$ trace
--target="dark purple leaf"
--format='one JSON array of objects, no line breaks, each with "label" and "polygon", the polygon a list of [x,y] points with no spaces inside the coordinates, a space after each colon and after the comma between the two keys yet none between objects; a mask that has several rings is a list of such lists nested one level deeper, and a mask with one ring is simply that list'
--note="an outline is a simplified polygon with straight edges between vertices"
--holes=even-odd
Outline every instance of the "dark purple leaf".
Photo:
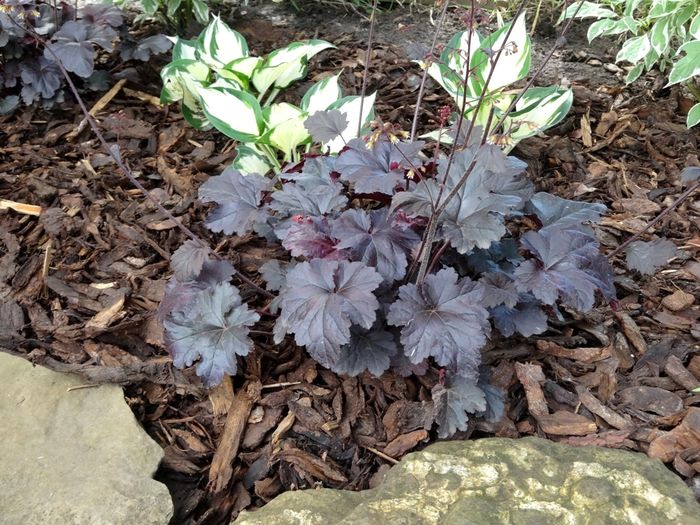
[{"label": "dark purple leaf", "polygon": [[106,49],[111,49],[111,42],[116,36],[116,32],[108,26],[93,26],[81,20],[77,21],[68,21],[53,35],[52,42],[46,44],[47,49],[44,50],[44,57],[48,60],[55,60],[56,55],[68,71],[84,78],[89,78],[94,69],[94,52],[93,41],[104,48],[107,43]]},{"label": "dark purple leaf", "polygon": [[278,291],[285,285],[287,272],[291,270],[296,265],[296,261],[284,262],[274,259],[270,259],[259,268],[259,270],[266,283],[266,288],[271,291]]},{"label": "dark purple leaf", "polygon": [[206,221],[207,228],[215,232],[221,232],[228,234],[244,235],[250,231],[256,223],[265,221],[267,214],[266,208],[261,205],[262,194],[270,189],[272,185],[271,180],[255,174],[243,175],[233,168],[229,167],[219,176],[210,177],[199,189],[199,197],[202,202],[215,202],[219,205],[209,216]]},{"label": "dark purple leaf", "polygon": [[236,288],[227,283],[220,283],[197,294],[186,309],[174,311],[164,322],[167,346],[172,355],[174,366],[181,368],[192,365],[198,359],[197,375],[201,377],[205,387],[213,387],[220,383],[224,374],[235,375],[237,370],[236,355],[245,356],[252,348],[253,344],[248,335],[250,326],[258,322],[259,314],[250,311],[246,305],[242,303],[240,295]]},{"label": "dark purple leaf", "polygon": [[208,261],[203,264],[202,268],[196,279],[187,281],[179,281],[176,277],[172,277],[166,284],[165,291],[163,298],[156,313],[156,317],[161,320],[174,311],[186,308],[197,294],[203,290],[213,287],[217,284],[229,281],[235,272],[235,270],[231,264],[225,261]]},{"label": "dark purple leaf", "polygon": [[348,259],[347,255],[339,249],[337,240],[332,237],[330,224],[325,217],[309,217],[291,220],[282,244],[294,257],[336,259]]},{"label": "dark purple leaf", "polygon": [[280,191],[275,191],[272,195],[273,201],[270,208],[288,217],[296,215],[307,216],[321,216],[341,209],[347,204],[347,197],[341,194],[342,184],[335,183],[308,188],[292,183],[286,183]]},{"label": "dark purple leaf", "polygon": [[[59,67],[54,60],[41,56],[34,60],[26,60],[21,63],[20,67],[22,82],[27,86],[31,86],[34,92],[40,95],[43,99],[48,99],[52,98],[60,87],[63,78]],[[25,98],[25,103],[29,104],[33,101],[27,102],[26,97],[22,97]]]},{"label": "dark purple leaf", "polygon": [[172,254],[170,264],[175,276],[178,281],[186,281],[194,279],[200,274],[204,264],[209,258],[211,250],[207,247],[202,245],[194,240],[188,239]]},{"label": "dark purple leaf", "polygon": [[79,17],[90,25],[102,24],[106,24],[111,26],[117,28],[123,24],[123,12],[118,8],[109,4],[87,4],[79,10]]},{"label": "dark purple leaf", "polygon": [[[304,188],[310,190],[318,186],[332,186],[337,187],[337,183],[333,178],[331,174],[334,168],[335,157],[325,156],[318,156],[305,158],[301,171],[284,171],[279,174],[279,177],[287,181],[292,181]],[[294,165],[292,169],[297,169],[298,165]]]},{"label": "dark purple leaf", "polygon": [[676,256],[677,252],[677,247],[672,241],[664,239],[657,239],[649,242],[639,241],[634,241],[626,248],[626,262],[629,269],[638,271],[643,274],[650,275],[654,273],[658,268],[667,264],[668,260]]},{"label": "dark purple leaf", "polygon": [[327,143],[340,136],[347,128],[349,123],[345,115],[341,111],[337,110],[318,111],[306,119],[304,125],[310,134],[315,143]]},{"label": "dark purple leaf", "polygon": [[469,414],[484,412],[487,407],[486,396],[477,383],[478,375],[471,377],[463,377],[456,375],[449,375],[444,385],[439,383],[433,387],[431,391],[435,409],[435,421],[438,425],[438,437],[443,439],[451,436],[458,431],[464,431],[468,429]]},{"label": "dark purple leaf", "polygon": [[492,243],[488,249],[474,249],[467,257],[468,266],[474,271],[478,273],[482,273],[506,271],[510,271],[515,263],[522,261],[523,259],[518,252],[518,243],[513,239],[507,238]]},{"label": "dark purple leaf", "polygon": [[430,367],[427,359],[417,363],[412,363],[408,357],[403,352],[399,352],[391,358],[391,370],[402,377],[408,377],[412,375],[421,376],[425,375]]},{"label": "dark purple leaf", "polygon": [[523,294],[526,298],[511,308],[504,305],[497,306],[491,309],[491,314],[496,328],[503,336],[510,337],[516,332],[526,337],[543,333],[548,329],[548,318],[536,300],[527,294]]},{"label": "dark purple leaf", "polygon": [[362,261],[368,266],[374,267],[386,281],[392,282],[403,278],[406,272],[407,256],[420,240],[419,236],[409,228],[394,225],[393,218],[388,215],[389,211],[385,208],[368,212],[361,209],[351,209],[344,212],[333,222],[332,229],[333,238],[339,239],[338,249],[350,249],[354,260]]},{"label": "dark purple leaf", "polygon": [[564,199],[545,192],[540,192],[531,197],[530,201],[525,205],[525,212],[537,215],[543,226],[549,226],[555,223],[560,229],[580,229],[590,234],[590,228],[585,227],[584,222],[596,222],[600,219],[600,215],[606,212],[607,208],[603,204],[595,203],[589,203]]},{"label": "dark purple leaf", "polygon": [[519,297],[519,293],[512,279],[503,273],[498,272],[496,273],[487,273],[483,275],[479,281],[484,287],[484,296],[482,301],[482,305],[487,308],[492,308],[501,305],[511,308],[517,304]]},{"label": "dark purple leaf", "polygon": [[387,331],[375,328],[368,330],[353,326],[350,331],[351,335],[350,343],[341,347],[341,355],[330,369],[339,374],[346,374],[350,376],[356,376],[366,370],[376,377],[381,375],[389,368],[392,356],[398,353],[398,347],[394,335]]},{"label": "dark purple leaf", "polygon": [[149,60],[151,56],[164,53],[172,47],[172,42],[163,35],[159,34],[142,39],[131,41],[123,41],[120,47],[120,58],[124,61],[135,59],[145,62]]},{"label": "dark purple leaf", "polygon": [[580,311],[588,311],[593,307],[595,300],[595,291],[600,288],[598,280],[584,269],[596,258],[600,256],[596,240],[583,232],[550,226],[537,232],[531,231],[524,234],[521,240],[522,246],[536,256],[538,260],[528,260],[520,264],[514,271],[517,289],[522,292],[531,292],[534,296],[545,304],[552,305],[560,298],[565,305]]},{"label": "dark purple leaf", "polygon": [[449,366],[461,375],[468,375],[476,372],[480,361],[480,349],[486,344],[490,330],[487,311],[481,305],[483,297],[483,287],[467,278],[459,281],[456,272],[449,267],[435,274],[427,276],[423,284],[407,284],[399,288],[399,299],[391,305],[387,320],[390,325],[401,326],[401,340],[406,354],[412,362],[417,363],[432,355],[441,366]]},{"label": "dark purple leaf", "polygon": [[420,141],[409,143],[401,142],[393,143],[386,139],[379,139],[371,149],[362,139],[353,139],[348,144],[348,148],[339,155],[334,168],[341,174],[341,179],[354,184],[354,192],[367,194],[378,193],[393,195],[396,187],[403,180],[405,170],[421,165],[418,155],[425,142]]},{"label": "dark purple leaf", "polygon": [[379,304],[373,292],[383,280],[375,270],[358,262],[336,261],[315,259],[300,263],[288,273],[286,283],[280,294],[281,313],[275,326],[275,342],[280,343],[285,333],[294,334],[296,343],[307,348],[311,356],[323,366],[329,367],[336,363],[341,354],[341,347],[350,342],[350,325],[356,324],[369,329],[374,322]]},{"label": "dark purple leaf", "polygon": [[[448,240],[459,253],[467,253],[474,248],[488,248],[492,242],[500,239],[506,232],[504,219],[513,211],[520,208],[531,194],[531,184],[522,176],[526,165],[513,157],[506,157],[505,162],[506,169],[499,172],[490,171],[483,163],[476,163],[465,183],[450,201],[440,219],[439,238]],[[439,203],[434,203],[439,193],[439,182],[445,180],[448,162],[445,158],[441,159],[436,179],[426,179],[417,184],[413,190],[399,193],[393,197],[392,209],[399,207],[411,215],[429,216],[433,208],[444,202],[448,195],[458,184],[471,165],[477,151],[475,147],[456,153],[447,176],[445,187]]]}]

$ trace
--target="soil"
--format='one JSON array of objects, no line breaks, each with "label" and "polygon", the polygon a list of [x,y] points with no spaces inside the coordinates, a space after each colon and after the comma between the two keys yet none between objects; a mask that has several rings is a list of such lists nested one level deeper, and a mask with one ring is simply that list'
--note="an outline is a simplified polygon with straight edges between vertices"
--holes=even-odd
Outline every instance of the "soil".
[{"label": "soil", "polygon": [[[255,328],[256,350],[240,365],[243,375],[205,392],[192,370],[173,370],[155,313],[169,275],[169,255],[185,240],[177,228],[154,209],[117,169],[88,130],[71,137],[82,118],[75,103],[50,112],[28,107],[0,121],[0,198],[43,207],[39,217],[0,210],[0,349],[55,369],[83,374],[87,383],[123,383],[128,402],[141,423],[166,452],[158,476],[173,491],[177,524],[225,524],[242,509],[259,507],[282,491],[319,486],[359,490],[376,485],[393,462],[437,439],[436,433],[422,424],[430,389],[438,380],[435,370],[421,377],[339,377],[316,364],[299,347],[272,344],[269,322]],[[585,315],[570,313],[543,336],[494,342],[484,354],[484,363],[493,366],[492,382],[506,392],[506,415],[496,424],[476,420],[454,439],[537,435],[577,446],[590,444],[636,451],[661,458],[700,495],[700,396],[690,391],[700,385],[698,281],[700,273],[699,203],[695,195],[671,213],[651,232],[675,242],[680,250],[669,266],[648,278],[627,270],[621,257],[614,258],[619,303],[615,311],[606,304]],[[679,172],[687,165],[696,165],[700,131],[684,127],[684,93],[663,88],[661,77],[650,75],[629,89],[621,82],[624,72],[614,65],[614,42],[587,47],[584,30],[575,30],[539,82],[569,84],[575,92],[574,108],[564,122],[542,135],[522,142],[512,153],[529,163],[528,174],[539,188],[564,197],[605,203],[611,210],[596,230],[605,251],[609,253],[683,193]],[[258,267],[273,254],[249,238],[213,236],[201,224],[206,209],[195,200],[198,185],[219,172],[235,157],[235,145],[217,133],[193,131],[174,107],[163,107],[144,95],[158,95],[157,63],[146,64],[97,117],[108,140],[119,144],[123,158],[157,199],[250,277],[259,282]],[[246,36],[258,55],[298,38],[323,37],[338,47],[313,62],[308,81],[343,68],[342,82],[349,94],[361,88],[368,22],[356,14],[304,3],[302,12],[280,4],[261,2],[235,9],[224,17]],[[409,130],[420,73],[407,57],[414,44],[430,44],[433,28],[426,23],[427,14],[398,11],[379,16],[368,89],[378,91],[377,114]],[[251,411],[241,421],[242,443],[225,487],[209,481],[227,422],[237,403],[247,402]],[[431,83],[420,125],[430,130],[437,108],[451,101]],[[536,64],[554,41],[550,26],[533,38]],[[549,414],[533,414],[528,408],[528,395],[544,394]],[[458,15],[453,15],[445,35],[459,29]],[[254,299],[254,289],[241,285],[245,299]],[[100,96],[87,99],[90,107]]]}]

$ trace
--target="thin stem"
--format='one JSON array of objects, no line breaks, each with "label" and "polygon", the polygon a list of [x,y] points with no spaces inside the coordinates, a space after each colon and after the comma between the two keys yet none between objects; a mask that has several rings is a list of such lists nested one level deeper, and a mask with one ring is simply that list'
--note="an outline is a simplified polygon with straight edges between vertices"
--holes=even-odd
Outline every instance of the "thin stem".
[{"label": "thin stem", "polygon": [[360,137],[363,123],[363,116],[364,102],[367,86],[369,67],[371,59],[371,55],[373,42],[377,8],[378,4],[378,0],[374,0],[373,3],[372,12],[370,18],[370,24],[368,36],[368,41],[361,89],[361,93],[357,134]]},{"label": "thin stem", "polygon": [[[417,124],[428,75],[428,70],[431,64],[427,64],[423,71],[417,99],[411,128],[410,141],[414,142],[417,131]],[[430,50],[428,54],[431,61],[437,44],[438,38],[445,20],[449,3],[449,0],[444,0],[440,17],[436,26]]]},{"label": "thin stem", "polygon": [[700,103],[700,89],[693,78],[690,78],[685,84],[686,88],[694,95],[698,103],[699,101]]},{"label": "thin stem", "polygon": [[700,179],[688,188],[677,198],[673,204],[664,210],[654,219],[643,228],[625,241],[609,254],[607,257],[611,259],[620,253],[634,241],[638,239],[643,234],[657,224],[689,197],[692,193],[700,187]]},{"label": "thin stem", "polygon": [[[79,105],[84,116],[106,153],[110,155],[122,172],[136,188],[140,190],[152,203],[155,207],[177,226],[185,235],[202,247],[208,250],[217,258],[221,259],[221,256],[211,250],[207,243],[195,234],[168,210],[137,180],[123,161],[120,154],[111,148],[100,131],[94,119],[87,108],[69,74],[61,60],[53,50],[47,46],[41,37],[33,31],[29,30],[32,37],[50,53],[56,62]],[[234,269],[237,277],[263,295],[270,297],[275,296],[259,286],[239,271]]]}]

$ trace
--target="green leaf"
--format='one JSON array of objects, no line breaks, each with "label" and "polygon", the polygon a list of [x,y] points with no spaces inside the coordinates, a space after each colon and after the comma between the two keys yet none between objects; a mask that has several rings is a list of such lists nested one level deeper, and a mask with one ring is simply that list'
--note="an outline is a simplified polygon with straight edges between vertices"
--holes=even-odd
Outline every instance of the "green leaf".
[{"label": "green leaf", "polygon": [[253,144],[239,144],[236,149],[237,155],[232,164],[234,168],[244,175],[257,174],[264,176],[274,168],[270,163],[265,155]]},{"label": "green leaf", "polygon": [[668,86],[688,80],[700,74],[700,40],[695,40],[684,43],[678,50],[678,54],[684,52],[687,54],[675,63],[669,75],[669,79]]},{"label": "green leaf", "polygon": [[690,35],[696,40],[700,40],[700,11],[693,19],[690,25],[689,30]]},{"label": "green leaf", "polygon": [[692,107],[688,113],[687,118],[687,127],[690,128],[696,125],[700,122],[700,103],[697,103]]},{"label": "green leaf", "polygon": [[255,71],[252,78],[253,84],[259,93],[264,93],[273,83],[276,88],[285,88],[293,82],[306,76],[308,60],[323,50],[336,47],[324,40],[310,40],[300,42],[294,42],[269,54],[267,58],[259,69]]},{"label": "green leaf", "polygon": [[325,110],[333,103],[342,97],[342,91],[339,85],[338,81],[340,74],[339,74],[321,80],[308,89],[301,101],[301,107],[307,114],[311,115],[319,111]]},{"label": "green leaf", "polygon": [[250,79],[257,67],[262,63],[262,59],[259,57],[242,57],[234,60],[225,65],[223,69],[227,71],[233,72],[246,79]]},{"label": "green leaf", "polygon": [[198,91],[203,111],[214,127],[229,137],[244,142],[253,142],[259,138],[264,128],[262,111],[258,102],[253,96],[244,91],[223,87],[200,87]]},{"label": "green leaf", "polygon": [[142,0],[141,4],[144,12],[148,17],[153,16],[156,12],[158,8],[158,4],[157,0]]},{"label": "green leaf", "polygon": [[603,35],[607,35],[610,30],[615,26],[615,21],[608,19],[603,19],[592,23],[589,27],[587,33],[587,38],[589,43],[593,41],[596,38]]},{"label": "green leaf", "polygon": [[163,87],[161,93],[161,102],[166,103],[172,103],[182,100],[187,92],[191,92],[187,79],[191,79],[200,82],[206,82],[209,75],[209,69],[203,64],[195,60],[187,59],[181,59],[172,62],[163,67],[160,74],[163,82]]},{"label": "green leaf", "polygon": [[625,3],[625,8],[624,15],[631,17],[633,16],[638,7],[642,2],[642,0],[627,0]]},{"label": "green leaf", "polygon": [[559,123],[569,113],[573,100],[573,90],[560,88],[556,86],[549,87],[536,87],[528,89],[516,106],[516,110],[509,115],[511,121],[519,127],[511,135],[512,140],[516,142],[536,134]]},{"label": "green leaf", "polygon": [[209,66],[215,68],[220,68],[234,60],[248,55],[248,47],[245,38],[239,33],[232,29],[217,16],[214,16],[213,19],[200,35],[197,41],[197,49],[201,59]]},{"label": "green leaf", "polygon": [[206,24],[209,19],[209,9],[206,3],[202,0],[191,0],[192,4],[192,8],[196,21],[202,24]]},{"label": "green leaf", "polygon": [[[506,39],[510,24],[504,26],[482,41],[480,49],[475,53],[472,59],[473,65],[477,67],[476,74],[481,81],[482,85],[486,86],[486,80],[491,76],[488,87],[483,88],[490,92],[511,84],[525,77],[529,73],[531,58],[530,39],[528,38],[524,12],[512,23],[514,27]],[[500,57],[495,61],[498,51],[501,50]]]},{"label": "green leaf", "polygon": [[669,45],[671,36],[670,31],[670,23],[671,17],[667,15],[666,17],[660,18],[656,21],[649,32],[649,36],[652,48],[660,55],[661,55],[665,52]]},{"label": "green leaf", "polygon": [[[440,62],[456,73],[460,78],[464,78],[469,63],[474,54],[479,48],[482,40],[476,31],[462,31],[455,34],[450,40],[441,54],[440,58]],[[467,54],[469,55],[467,60]]]},{"label": "green leaf", "polygon": [[657,61],[659,59],[659,55],[652,49],[651,49],[644,58],[644,67],[648,70],[650,70]]},{"label": "green leaf", "polygon": [[167,0],[166,2],[167,8],[166,12],[168,18],[174,18],[182,2],[182,0]]},{"label": "green leaf", "polygon": [[291,160],[293,151],[301,144],[310,140],[310,136],[303,124],[309,114],[291,104],[286,103],[272,104],[265,112],[266,120],[266,126],[269,131],[264,134],[260,140],[273,146],[284,154],[287,161]]},{"label": "green leaf", "polygon": [[[454,71],[444,64],[433,62],[428,69],[428,74],[442,86],[455,100],[460,100],[462,91],[462,80],[458,73]],[[478,96],[481,91],[479,88],[479,93],[472,96]],[[476,78],[475,74],[470,76]]]},{"label": "green leaf", "polygon": [[644,63],[639,63],[630,70],[626,76],[625,83],[629,84],[633,82],[638,79],[643,71],[644,67]]},{"label": "green leaf", "polygon": [[575,18],[583,19],[584,18],[610,18],[617,17],[617,14],[612,10],[602,7],[597,3],[586,1],[579,7],[580,2],[576,1],[567,8],[556,23],[559,24],[564,20],[572,18],[576,12]]},{"label": "green leaf", "polygon": [[628,39],[618,53],[616,58],[616,62],[625,61],[635,64],[644,58],[647,53],[652,49],[648,36],[646,34]]},{"label": "green leaf", "polygon": [[338,153],[346,144],[350,140],[357,137],[358,122],[362,121],[363,127],[369,123],[373,117],[374,113],[373,109],[376,93],[374,93],[365,97],[362,106],[362,116],[360,116],[360,108],[361,96],[349,96],[341,99],[332,104],[328,109],[337,109],[344,114],[349,124],[347,128],[341,136],[325,144],[324,149],[329,149],[331,153]]},{"label": "green leaf", "polygon": [[182,39],[178,37],[175,37],[170,39],[174,44],[172,51],[172,62],[184,59],[191,60],[196,60],[196,43],[191,40]]}]

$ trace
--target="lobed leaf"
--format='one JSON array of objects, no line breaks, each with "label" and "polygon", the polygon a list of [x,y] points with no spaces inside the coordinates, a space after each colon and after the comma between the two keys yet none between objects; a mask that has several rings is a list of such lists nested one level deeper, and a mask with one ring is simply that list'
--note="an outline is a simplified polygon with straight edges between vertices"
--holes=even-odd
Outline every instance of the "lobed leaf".
[{"label": "lobed leaf", "polygon": [[398,346],[394,334],[376,327],[369,330],[354,326],[350,328],[351,336],[350,342],[342,347],[340,356],[331,368],[335,373],[356,376],[366,370],[376,377],[381,376],[390,366],[392,357],[398,353]]},{"label": "lobed leaf", "polygon": [[391,305],[387,318],[388,324],[402,327],[401,340],[406,354],[412,362],[418,363],[432,355],[441,366],[448,366],[460,375],[467,376],[476,373],[480,360],[480,349],[486,344],[490,331],[488,320],[488,313],[481,304],[483,297],[483,287],[467,278],[460,281],[455,271],[450,268],[445,268],[436,274],[428,275],[423,284],[407,284],[399,287],[399,299]]},{"label": "lobed leaf", "polygon": [[178,281],[186,281],[194,279],[201,273],[205,262],[209,260],[211,250],[207,247],[189,238],[172,254],[170,264],[175,276]]},{"label": "lobed leaf", "polygon": [[469,418],[467,414],[484,412],[487,407],[485,392],[478,386],[477,380],[478,375],[470,377],[451,376],[443,384],[439,383],[432,388],[431,393],[435,409],[435,421],[438,425],[438,437],[443,439],[449,437],[458,431],[467,431]]},{"label": "lobed leaf", "polygon": [[192,365],[198,359],[197,375],[201,377],[206,388],[218,385],[223,378],[224,374],[235,375],[237,370],[236,355],[246,356],[254,345],[248,336],[249,328],[259,320],[259,314],[249,311],[248,306],[242,303],[238,289],[227,283],[219,283],[213,287],[199,292],[189,307],[174,312],[164,322],[167,345],[172,355],[174,365],[181,368]]},{"label": "lobed leaf", "polygon": [[263,192],[269,191],[272,185],[272,180],[253,174],[245,176],[230,166],[221,175],[209,178],[199,189],[199,197],[202,202],[215,202],[219,205],[208,217],[205,224],[213,231],[228,234],[244,235],[250,231],[257,222],[264,222],[267,216],[267,209],[260,205]]},{"label": "lobed leaf", "polygon": [[379,304],[373,292],[383,280],[376,271],[359,262],[338,261],[315,259],[310,261],[299,263],[288,273],[286,283],[280,294],[280,315],[275,326],[275,342],[280,343],[285,333],[294,334],[296,343],[307,348],[309,354],[323,366],[332,367],[342,355],[341,347],[350,342],[350,328],[352,324],[369,329],[374,322]]},{"label": "lobed leaf", "polygon": [[318,111],[314,113],[305,120],[304,125],[315,142],[326,143],[342,136],[349,125],[347,117],[337,109],[328,111]]},{"label": "lobed leaf", "polygon": [[337,248],[350,250],[353,260],[361,261],[368,266],[374,267],[384,280],[390,282],[404,278],[408,262],[407,256],[421,239],[412,229],[395,224],[387,209],[367,211],[360,209],[350,209],[345,211],[332,223],[332,236],[339,240]]}]

